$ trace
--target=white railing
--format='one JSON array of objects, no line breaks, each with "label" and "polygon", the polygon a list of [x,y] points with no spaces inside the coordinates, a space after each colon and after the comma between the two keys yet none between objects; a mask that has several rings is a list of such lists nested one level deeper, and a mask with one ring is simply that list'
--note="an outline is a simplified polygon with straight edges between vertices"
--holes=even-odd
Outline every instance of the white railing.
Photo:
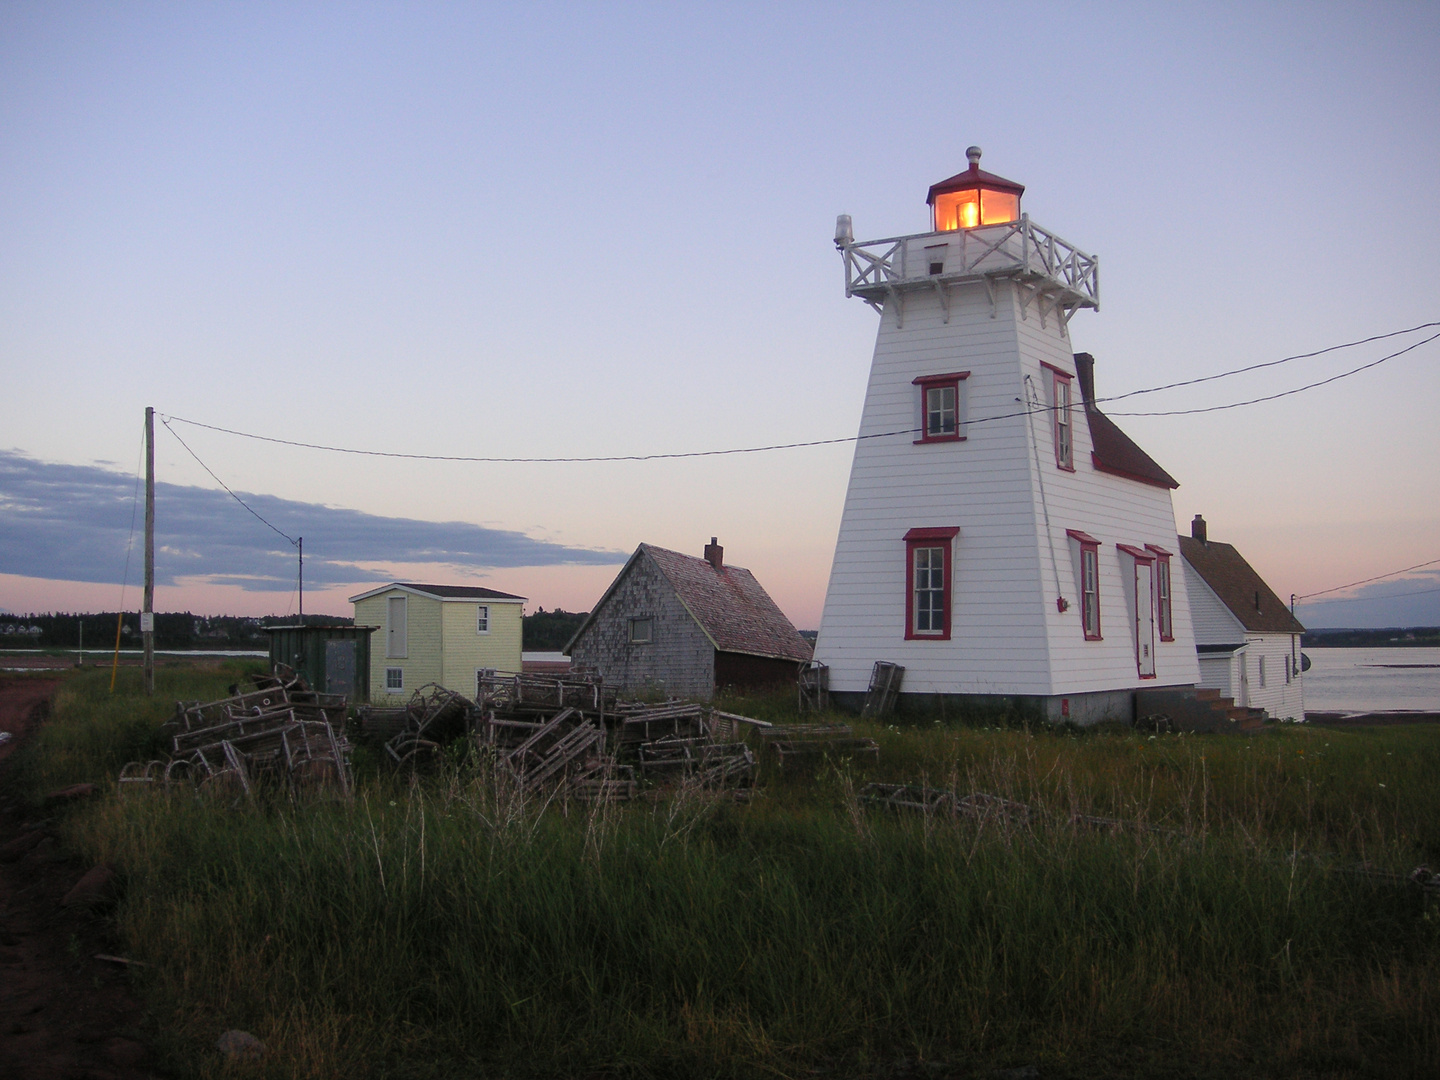
[{"label": "white railing", "polygon": [[992,277],[1015,276],[1041,286],[1066,307],[1098,307],[1098,259],[1082,251],[1023,216],[1016,222],[861,242],[847,242],[839,245],[845,264],[847,296],[860,296],[872,302],[898,289],[933,283],[941,284]]}]

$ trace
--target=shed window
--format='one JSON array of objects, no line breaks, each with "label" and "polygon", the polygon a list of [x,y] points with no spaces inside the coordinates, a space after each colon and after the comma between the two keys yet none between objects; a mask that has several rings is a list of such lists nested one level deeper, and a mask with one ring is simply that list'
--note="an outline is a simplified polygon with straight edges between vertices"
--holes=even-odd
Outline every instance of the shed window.
[{"label": "shed window", "polygon": [[482,634],[489,634],[490,609],[487,605],[479,605],[477,608],[477,633]]},{"label": "shed window", "polygon": [[653,617],[637,617],[629,619],[629,642],[634,643],[650,643],[653,639]]},{"label": "shed window", "polygon": [[1260,688],[1265,688],[1267,681],[1266,658],[1263,654],[1258,657],[1258,680]]},{"label": "shed window", "polygon": [[950,640],[951,633],[953,540],[959,530],[953,527],[913,528],[906,534],[907,558],[906,639]]},{"label": "shed window", "polygon": [[404,689],[403,669],[398,667],[387,667],[385,670],[385,689],[388,691],[400,691]]},{"label": "shed window", "polygon": [[964,386],[970,372],[954,372],[920,377],[912,381],[920,389],[921,422],[919,443],[963,440],[965,404]]}]

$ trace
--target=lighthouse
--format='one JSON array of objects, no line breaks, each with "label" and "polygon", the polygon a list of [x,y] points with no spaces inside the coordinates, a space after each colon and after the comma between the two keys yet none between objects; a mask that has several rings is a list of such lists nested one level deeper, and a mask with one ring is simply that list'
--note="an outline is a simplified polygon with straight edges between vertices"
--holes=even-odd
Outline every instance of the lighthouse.
[{"label": "lighthouse", "polygon": [[829,668],[830,691],[843,702],[865,693],[876,660],[903,665],[902,697],[1019,701],[1057,722],[1133,718],[1136,690],[1193,687],[1199,671],[1182,572],[1171,572],[1177,540],[1171,494],[1178,482],[1105,416],[1096,399],[1094,360],[1072,348],[1069,325],[1077,313],[1099,309],[1099,260],[1034,222],[1022,210],[1023,185],[980,169],[981,149],[970,147],[967,169],[929,187],[927,232],[856,242],[850,216],[838,217],[835,242],[843,260],[846,292],[878,312],[879,327],[814,657]]}]

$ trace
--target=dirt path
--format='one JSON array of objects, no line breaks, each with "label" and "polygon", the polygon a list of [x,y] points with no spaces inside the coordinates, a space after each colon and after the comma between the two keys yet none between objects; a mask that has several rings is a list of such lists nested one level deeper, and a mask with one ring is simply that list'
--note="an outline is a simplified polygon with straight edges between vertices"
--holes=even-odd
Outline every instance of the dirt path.
[{"label": "dirt path", "polygon": [[61,901],[89,868],[61,852],[44,815],[28,812],[12,791],[8,759],[44,716],[57,680],[9,679],[0,676],[0,730],[13,736],[0,744],[0,1075],[7,1080],[139,1080],[157,1075],[149,1066],[153,1056],[138,1031],[144,1011],[130,991],[126,966],[93,959],[96,953],[113,954],[116,950],[103,915],[61,906]]}]

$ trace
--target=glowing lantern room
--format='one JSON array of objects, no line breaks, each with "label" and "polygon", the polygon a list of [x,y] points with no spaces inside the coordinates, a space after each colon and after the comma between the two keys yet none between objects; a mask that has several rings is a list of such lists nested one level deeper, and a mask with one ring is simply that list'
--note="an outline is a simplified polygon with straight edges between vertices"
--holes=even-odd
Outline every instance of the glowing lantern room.
[{"label": "glowing lantern room", "polygon": [[934,231],[945,231],[1017,221],[1020,215],[1020,201],[1024,186],[981,170],[978,166],[982,151],[977,145],[967,148],[968,170],[931,186],[927,200],[932,209]]}]

